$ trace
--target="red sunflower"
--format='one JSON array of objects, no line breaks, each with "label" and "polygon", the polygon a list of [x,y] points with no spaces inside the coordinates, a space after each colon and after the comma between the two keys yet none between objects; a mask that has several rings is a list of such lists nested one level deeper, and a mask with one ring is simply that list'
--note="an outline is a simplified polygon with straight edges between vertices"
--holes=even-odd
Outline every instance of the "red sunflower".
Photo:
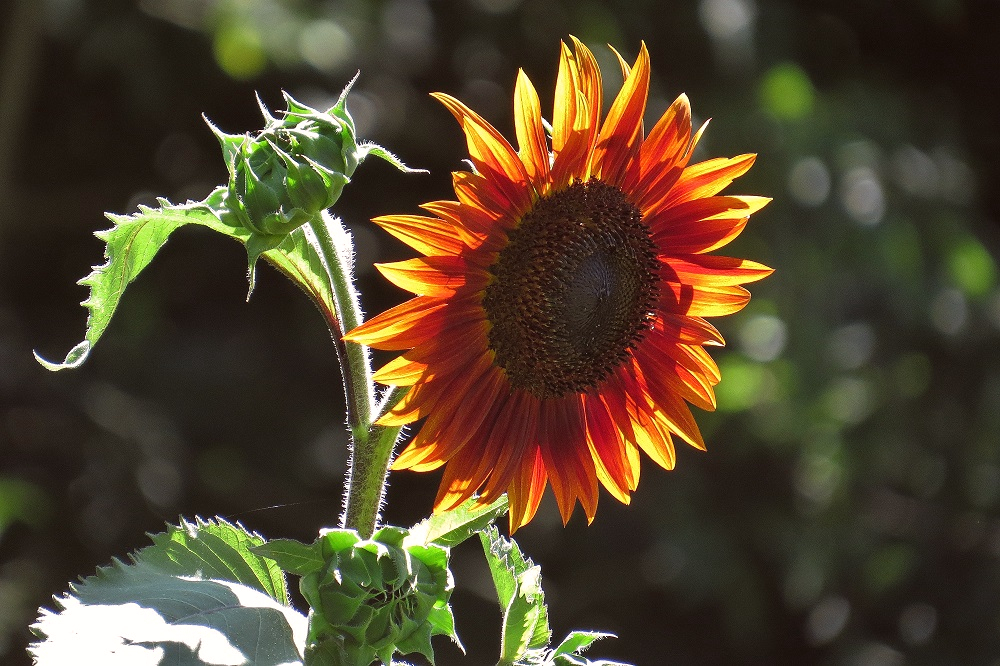
[{"label": "red sunflower", "polygon": [[380,369],[374,379],[386,385],[411,387],[401,402],[379,422],[389,426],[425,421],[392,468],[426,471],[446,465],[434,510],[450,510],[477,493],[485,504],[508,492],[511,532],[533,519],[548,480],[565,523],[579,498],[589,521],[595,516],[599,483],[625,504],[638,485],[640,449],[666,470],[675,466],[674,437],[701,449],[705,445],[687,403],[712,411],[720,373],[704,346],[724,344],[722,336],[705,318],[739,311],[751,297],[741,285],[768,276],[772,269],[752,261],[706,254],[732,241],[768,198],[717,194],[752,166],[754,154],[688,164],[703,128],[692,137],[689,101],[681,94],[644,138],[643,121],[651,68],[644,44],[631,68],[620,58],[625,81],[602,123],[602,78],[593,54],[574,37],[571,48],[562,44],[549,144],[536,90],[521,70],[513,96],[517,150],[481,116],[447,94],[434,94],[462,124],[474,170],[453,173],[456,201],[435,201],[422,206],[431,216],[391,215],[373,221],[426,256],[377,266],[387,279],[417,296],[353,329],[346,338],[383,350],[409,350]]}]

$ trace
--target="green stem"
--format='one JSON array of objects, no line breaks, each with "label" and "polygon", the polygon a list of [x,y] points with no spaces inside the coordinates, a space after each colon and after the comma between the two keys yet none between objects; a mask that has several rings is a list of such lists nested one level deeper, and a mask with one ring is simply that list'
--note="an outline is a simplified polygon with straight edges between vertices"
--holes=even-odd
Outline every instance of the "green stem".
[{"label": "green stem", "polygon": [[374,405],[374,387],[368,351],[365,346],[343,340],[343,334],[359,325],[362,319],[358,295],[353,284],[352,257],[353,251],[349,235],[338,220],[324,211],[322,219],[310,224],[316,246],[330,278],[336,309],[336,313],[327,313],[327,318],[336,349],[344,381],[347,406],[347,418],[351,436],[351,451],[341,523],[343,527],[356,530],[364,538],[370,537],[374,532],[384,497],[389,463],[400,428],[375,425],[375,421],[402,398],[406,388],[389,391],[378,405]]}]

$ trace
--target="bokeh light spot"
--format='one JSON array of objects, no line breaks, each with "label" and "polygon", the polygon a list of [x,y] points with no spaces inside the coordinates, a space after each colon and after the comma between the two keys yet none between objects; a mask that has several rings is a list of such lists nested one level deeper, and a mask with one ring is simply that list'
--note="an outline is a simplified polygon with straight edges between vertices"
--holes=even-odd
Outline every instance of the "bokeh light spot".
[{"label": "bokeh light spot", "polygon": [[808,616],[807,625],[807,631],[810,641],[815,645],[822,645],[831,642],[843,631],[850,617],[850,603],[842,596],[831,596],[825,598],[813,607]]},{"label": "bokeh light spot", "polygon": [[880,180],[873,170],[867,167],[858,167],[849,171],[844,178],[841,190],[841,202],[845,210],[855,221],[864,226],[873,226],[878,224],[884,216],[886,207],[884,193]]},{"label": "bokeh light spot", "polygon": [[913,603],[906,606],[900,615],[899,622],[899,632],[903,640],[910,645],[918,646],[926,644],[932,638],[937,626],[937,612],[934,607],[926,603]]},{"label": "bokeh light spot", "polygon": [[930,308],[930,315],[931,321],[935,328],[947,335],[955,335],[962,331],[966,324],[968,317],[968,307],[966,299],[962,291],[954,288],[942,289],[933,299]]},{"label": "bokeh light spot", "polygon": [[775,377],[766,367],[754,362],[749,362],[730,353],[719,362],[720,369],[725,381],[716,386],[716,393],[719,411],[739,411],[747,409],[770,399],[777,390]]},{"label": "bokeh light spot", "polygon": [[815,103],[815,92],[809,77],[802,68],[793,63],[784,63],[772,67],[766,74],[761,82],[759,91],[760,101],[764,109],[776,118],[787,120],[797,120],[809,115],[812,111]]},{"label": "bokeh light spot", "polygon": [[992,290],[996,282],[996,266],[991,255],[978,240],[970,235],[963,235],[956,239],[948,255],[948,271],[952,282],[964,292],[966,296],[973,298],[985,296]]},{"label": "bokeh light spot", "polygon": [[304,60],[320,71],[331,73],[335,72],[344,66],[354,53],[354,43],[349,33],[339,24],[330,20],[318,20],[309,23],[302,31],[299,38],[299,50]]},{"label": "bokeh light spot", "polygon": [[715,39],[726,40],[736,37],[751,27],[756,14],[756,6],[748,0],[701,0],[698,7],[699,17],[703,26],[708,34]]},{"label": "bokeh light spot", "polygon": [[816,207],[821,205],[827,200],[831,187],[831,180],[830,173],[823,161],[816,157],[810,156],[801,159],[795,164],[789,173],[787,183],[788,191],[799,204],[808,207]]},{"label": "bokeh light spot", "polygon": [[873,352],[875,343],[875,334],[870,325],[864,321],[845,325],[833,331],[828,338],[827,349],[829,358],[843,370],[855,370],[867,364]]},{"label": "bokeh light spot", "polygon": [[213,45],[215,59],[222,70],[228,75],[235,79],[244,80],[252,79],[263,71],[267,63],[267,59],[261,42],[260,35],[249,25],[232,24],[224,26],[216,32]]},{"label": "bokeh light spot", "polygon": [[786,324],[780,319],[772,315],[759,315],[750,318],[744,323],[739,332],[739,340],[742,351],[753,360],[760,362],[767,362],[777,359],[783,351],[786,345],[788,336]]}]

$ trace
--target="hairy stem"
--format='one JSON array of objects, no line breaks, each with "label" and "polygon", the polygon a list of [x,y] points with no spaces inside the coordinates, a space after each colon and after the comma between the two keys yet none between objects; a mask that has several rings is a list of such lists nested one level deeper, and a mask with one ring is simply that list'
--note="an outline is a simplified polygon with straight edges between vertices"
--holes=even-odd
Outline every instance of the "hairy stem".
[{"label": "hairy stem", "polygon": [[375,425],[375,421],[402,398],[406,391],[397,389],[387,392],[379,404],[375,405],[371,367],[367,347],[343,340],[343,334],[361,323],[362,318],[358,296],[353,284],[353,251],[348,233],[337,219],[324,212],[322,219],[311,225],[316,247],[330,277],[337,313],[326,313],[342,371],[347,405],[347,418],[351,436],[351,453],[345,491],[344,512],[341,521],[343,527],[357,530],[365,539],[373,535],[384,496],[389,463],[400,428]]}]

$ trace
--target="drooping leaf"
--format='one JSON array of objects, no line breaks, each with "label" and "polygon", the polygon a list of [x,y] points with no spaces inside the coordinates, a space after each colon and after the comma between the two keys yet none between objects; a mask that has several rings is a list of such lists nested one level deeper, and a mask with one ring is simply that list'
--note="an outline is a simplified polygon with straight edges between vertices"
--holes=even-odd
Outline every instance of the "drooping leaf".
[{"label": "drooping leaf", "polygon": [[266,666],[301,664],[307,633],[307,618],[288,606],[284,580],[276,565],[248,550],[263,543],[263,538],[222,520],[191,522],[185,521],[164,533],[152,536],[153,544],[131,555],[129,565],[117,560],[71,588],[69,593],[55,599],[57,611],[41,609],[39,620],[31,629],[42,639],[29,648],[39,666],[54,666],[70,663],[92,663],[106,665],[162,664],[199,665],[256,664]]},{"label": "drooping leaf", "polygon": [[209,122],[209,128],[219,139],[229,176],[228,184],[218,187],[204,201],[175,204],[160,198],[157,207],[140,206],[138,213],[130,215],[106,214],[114,226],[95,235],[105,242],[105,261],[79,282],[91,290],[83,304],[89,314],[84,339],[69,351],[62,362],[51,362],[35,354],[39,363],[52,371],[81,367],[107,327],[128,285],[146,268],[174,231],[189,224],[202,225],[241,242],[247,250],[249,290],[254,288],[257,260],[263,256],[307,293],[333,322],[339,321],[331,283],[334,272],[352,282],[350,242],[338,243],[338,256],[326,259],[341,262],[337,267],[326,266],[302,225],[321,224],[335,228],[346,241],[346,230],[328,213],[356,168],[369,154],[384,160],[407,172],[414,172],[386,150],[368,142],[358,144],[354,124],[345,106],[349,83],[334,108],[324,113],[299,103],[286,94],[287,110],[276,117],[260,104],[267,127],[254,134],[227,135]]},{"label": "drooping leaf", "polygon": [[88,311],[85,339],[69,352],[62,363],[54,363],[43,359],[36,352],[36,359],[46,368],[54,371],[79,367],[87,358],[91,350],[106,329],[126,288],[145,269],[175,230],[189,224],[201,225],[242,241],[249,235],[239,228],[223,223],[217,212],[221,208],[226,189],[219,187],[203,201],[174,204],[160,198],[158,209],[140,205],[138,213],[131,215],[107,214],[114,226],[95,235],[106,243],[104,264],[93,267],[92,272],[78,283],[90,288],[90,294],[82,304]]},{"label": "drooping leaf", "polygon": [[488,506],[473,508],[475,500],[471,499],[453,510],[433,515],[412,527],[405,541],[408,544],[435,544],[447,547],[454,547],[492,524],[496,519],[505,514],[508,508],[507,496],[503,496]]}]

